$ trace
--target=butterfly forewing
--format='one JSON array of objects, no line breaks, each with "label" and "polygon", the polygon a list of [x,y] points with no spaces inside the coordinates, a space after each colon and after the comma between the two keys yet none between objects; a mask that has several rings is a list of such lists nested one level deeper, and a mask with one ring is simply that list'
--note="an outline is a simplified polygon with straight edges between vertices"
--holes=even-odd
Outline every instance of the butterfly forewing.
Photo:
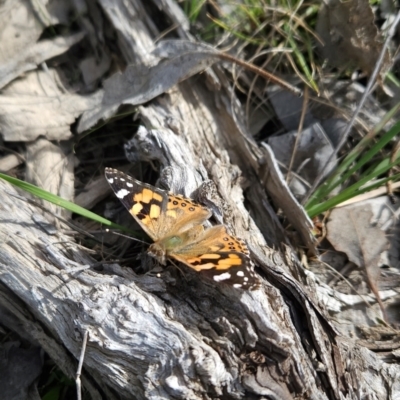
[{"label": "butterfly forewing", "polygon": [[175,195],[136,180],[129,176],[115,169],[106,168],[105,172],[106,178],[116,195],[144,230],[156,242],[152,247],[160,255],[159,260],[165,260],[165,256],[172,257],[218,282],[228,283],[238,288],[255,289],[260,285],[249,255],[247,247],[242,240],[228,234],[224,225],[219,225],[206,229],[202,225],[212,215],[209,210],[192,200],[179,195]]},{"label": "butterfly forewing", "polygon": [[166,209],[168,202],[168,198],[167,193],[162,190],[143,183],[117,170],[106,167],[105,172],[106,178],[115,194],[148,235],[154,240],[159,240],[162,235],[160,231],[161,225],[157,224],[157,220],[161,214],[162,210]]},{"label": "butterfly forewing", "polygon": [[162,239],[173,233],[177,233],[185,231],[196,225],[202,224],[211,214],[208,209],[182,196],[174,196],[161,189],[155,187],[136,180],[120,171],[106,167],[105,172],[106,178],[116,195],[135,219],[150,237],[155,241]]}]

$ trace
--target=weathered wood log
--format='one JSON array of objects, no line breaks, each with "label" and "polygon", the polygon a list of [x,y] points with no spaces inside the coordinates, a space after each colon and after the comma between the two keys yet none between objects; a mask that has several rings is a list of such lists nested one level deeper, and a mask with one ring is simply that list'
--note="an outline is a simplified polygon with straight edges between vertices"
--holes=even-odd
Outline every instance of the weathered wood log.
[{"label": "weathered wood log", "polygon": [[[66,373],[73,377],[84,331],[89,329],[89,341],[84,364],[84,384],[94,396],[97,390],[107,398],[201,398],[222,396],[246,398],[251,394],[286,399],[300,396],[322,398],[357,398],[352,380],[356,380],[367,393],[377,392],[380,387],[370,389],[364,376],[370,368],[378,368],[378,360],[368,351],[341,340],[313,303],[311,294],[292,278],[289,271],[296,266],[289,247],[286,256],[264,246],[259,251],[263,274],[267,277],[260,291],[242,292],[222,285],[217,286],[199,278],[196,273],[185,270],[184,277],[165,271],[161,279],[147,275],[137,276],[132,270],[122,269],[115,265],[106,267],[102,272],[83,268],[95,263],[70,237],[58,232],[47,233],[37,221],[36,210],[28,204],[12,196],[13,189],[1,181],[2,207],[0,212],[2,244],[0,252],[2,290],[0,303],[3,313],[12,314],[8,327],[17,330],[20,325],[25,335],[40,344]],[[195,179],[201,159],[185,138],[195,140],[202,130],[180,137],[165,128],[148,132],[145,128],[134,138],[140,154],[145,148],[147,158],[156,153],[167,169],[164,178],[177,191],[176,182],[187,188],[196,186]],[[238,171],[230,165],[226,152],[209,137],[202,146],[193,146],[204,152],[205,168],[216,165],[209,173],[215,180],[217,189],[229,194],[223,200],[222,219],[233,231],[246,239],[254,249],[262,238],[254,223],[242,226],[251,219],[241,200],[241,190],[228,171]],[[158,101],[140,112],[155,125],[162,122],[163,108]],[[364,366],[357,362],[346,366],[346,358],[360,357],[362,353]],[[380,367],[382,382],[391,369],[382,363]],[[177,181],[168,178],[176,175],[175,170],[181,177]],[[177,111],[177,98],[172,101]],[[227,219],[224,210],[230,210]]]}]

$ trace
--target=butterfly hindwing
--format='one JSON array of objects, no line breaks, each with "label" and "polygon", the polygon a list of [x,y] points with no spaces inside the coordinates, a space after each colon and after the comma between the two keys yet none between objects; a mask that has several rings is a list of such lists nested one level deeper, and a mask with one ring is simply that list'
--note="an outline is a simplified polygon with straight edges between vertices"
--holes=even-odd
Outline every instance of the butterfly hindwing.
[{"label": "butterfly hindwing", "polygon": [[259,280],[254,271],[254,266],[251,260],[249,251],[244,241],[227,233],[225,225],[217,225],[204,231],[193,243],[188,243],[186,247],[181,248],[170,255],[192,268],[217,282],[223,282],[231,285],[237,288],[244,288],[256,289],[259,285]]}]

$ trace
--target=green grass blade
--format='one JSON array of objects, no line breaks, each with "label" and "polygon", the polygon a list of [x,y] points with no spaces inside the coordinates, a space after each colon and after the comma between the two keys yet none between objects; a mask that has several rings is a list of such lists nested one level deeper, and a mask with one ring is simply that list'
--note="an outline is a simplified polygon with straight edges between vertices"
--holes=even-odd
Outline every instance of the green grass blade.
[{"label": "green grass blade", "polygon": [[396,161],[389,164],[389,160],[385,160],[378,164],[370,174],[361,179],[356,183],[340,192],[340,193],[324,202],[305,208],[310,218],[312,218],[317,215],[328,210],[333,207],[356,196],[372,190],[385,184],[386,182],[399,179],[400,173],[387,178],[380,179],[368,186],[362,187],[375,178],[376,176],[384,173],[400,162],[400,156]]},{"label": "green grass blade", "polygon": [[306,206],[307,207],[311,207],[315,205],[328,195],[338,186],[343,183],[353,174],[360,169],[387,145],[394,137],[400,133],[400,122],[398,122],[387,132],[380,138],[378,142],[367,151],[354,166],[349,169],[348,168],[356,159],[359,156],[362,149],[371,139],[363,140],[362,146],[357,146],[357,148],[352,150],[337,169],[332,177],[327,180],[310,198]]},{"label": "green grass blade", "polygon": [[296,42],[290,34],[290,32],[286,32],[288,33],[288,37],[287,38],[291,48],[292,48],[294,54],[300,67],[303,72],[304,76],[306,77],[305,82],[307,84],[317,93],[319,93],[319,89],[317,84],[313,78],[313,77],[305,58],[302,53],[302,52],[298,47]]},{"label": "green grass blade", "polygon": [[356,193],[352,192],[349,193],[345,192],[341,192],[341,194],[333,197],[325,202],[317,205],[311,208],[307,211],[310,218],[312,218],[336,206],[337,205],[342,203],[354,197],[375,189],[380,187],[389,181],[393,180],[397,180],[400,178],[400,174],[393,175],[395,176],[382,179],[372,184],[357,191]]},{"label": "green grass blade", "polygon": [[113,229],[117,229],[125,231],[128,230],[124,227],[114,223],[100,216],[58,196],[48,192],[32,184],[22,181],[18,179],[2,173],[0,173],[0,178],[25,191],[30,193],[35,196],[61,207],[74,213],[82,216],[104,225],[108,227]]}]

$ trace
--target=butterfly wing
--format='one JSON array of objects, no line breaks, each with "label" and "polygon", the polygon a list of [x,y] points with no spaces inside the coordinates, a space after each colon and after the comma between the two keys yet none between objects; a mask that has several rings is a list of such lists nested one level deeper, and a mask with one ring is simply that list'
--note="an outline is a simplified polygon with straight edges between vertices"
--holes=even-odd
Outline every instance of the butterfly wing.
[{"label": "butterfly wing", "polygon": [[193,201],[182,196],[170,194],[163,190],[139,181],[120,171],[106,167],[105,174],[107,180],[115,194],[143,229],[155,242],[172,235],[178,235],[194,226],[201,224],[212,215],[209,210]]},{"label": "butterfly wing", "polygon": [[244,241],[227,233],[226,226],[219,225],[214,227],[207,229],[193,241],[185,243],[183,247],[177,249],[169,254],[171,256],[182,262],[203,275],[217,282],[223,282],[238,288],[254,290],[260,286],[260,282],[254,270],[254,265],[251,260],[249,251]]},{"label": "butterfly wing", "polygon": [[225,226],[221,225],[206,229],[201,225],[212,215],[208,209],[195,202],[182,196],[168,193],[163,190],[136,180],[118,170],[106,168],[105,172],[106,178],[115,194],[147,234],[161,246],[162,252],[166,249],[165,243],[175,236],[180,238],[180,244],[173,248],[168,250],[168,255],[217,282],[222,282],[233,285],[234,287],[253,290],[259,287],[259,280],[254,271],[254,266],[249,256],[249,252],[245,243],[241,240],[227,233]]}]

